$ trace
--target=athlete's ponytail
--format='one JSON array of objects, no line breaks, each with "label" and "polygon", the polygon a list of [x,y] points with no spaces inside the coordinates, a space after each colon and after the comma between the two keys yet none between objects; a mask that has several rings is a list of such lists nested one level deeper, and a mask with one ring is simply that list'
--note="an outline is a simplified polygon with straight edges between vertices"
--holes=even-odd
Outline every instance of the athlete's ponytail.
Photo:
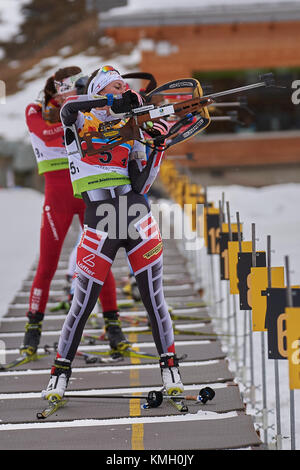
[{"label": "athlete's ponytail", "polygon": [[54,76],[52,76],[47,79],[44,89],[44,103],[46,107],[47,105],[50,100],[56,93],[56,89],[54,83]]},{"label": "athlete's ponytail", "polygon": [[60,122],[60,106],[56,105],[55,107],[48,105],[51,99],[57,94],[57,90],[56,86],[55,81],[59,82],[65,79],[81,73],[81,69],[76,66],[70,66],[57,70],[54,75],[53,75],[47,79],[44,89],[44,99],[42,103],[42,115],[44,119],[52,123]]}]

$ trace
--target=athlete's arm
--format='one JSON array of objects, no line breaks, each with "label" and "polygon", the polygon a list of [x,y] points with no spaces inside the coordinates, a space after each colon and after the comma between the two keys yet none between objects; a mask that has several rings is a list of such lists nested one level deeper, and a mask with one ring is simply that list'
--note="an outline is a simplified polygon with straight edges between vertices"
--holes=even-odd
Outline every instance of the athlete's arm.
[{"label": "athlete's arm", "polygon": [[65,126],[69,126],[75,123],[79,112],[88,112],[97,107],[101,108],[109,105],[114,113],[123,113],[131,111],[132,108],[140,106],[136,94],[129,90],[120,96],[115,96],[111,94],[108,94],[104,96],[98,96],[90,99],[88,95],[73,96],[67,99],[61,110],[61,120]]},{"label": "athlete's arm", "polygon": [[147,162],[134,158],[129,161],[128,169],[133,191],[144,194],[148,192],[156,178],[159,172],[164,150],[163,145],[170,126],[165,120],[161,119],[151,124],[150,131],[147,129],[147,133],[152,137],[156,138],[157,145],[148,158]]},{"label": "athlete's arm", "polygon": [[42,113],[42,109],[40,105],[36,103],[32,103],[27,106],[25,113],[26,121],[29,131],[36,135],[45,142],[50,142],[56,139],[59,135],[63,135],[63,130],[61,122],[54,123],[50,123],[44,120]]},{"label": "athlete's arm", "polygon": [[143,162],[139,160],[135,159],[129,161],[128,167],[129,175],[131,181],[131,185],[134,192],[142,194],[146,194],[148,192],[156,178],[159,172],[159,171],[164,149],[161,147],[157,147],[159,148],[153,150],[150,155],[145,166],[143,166]]}]

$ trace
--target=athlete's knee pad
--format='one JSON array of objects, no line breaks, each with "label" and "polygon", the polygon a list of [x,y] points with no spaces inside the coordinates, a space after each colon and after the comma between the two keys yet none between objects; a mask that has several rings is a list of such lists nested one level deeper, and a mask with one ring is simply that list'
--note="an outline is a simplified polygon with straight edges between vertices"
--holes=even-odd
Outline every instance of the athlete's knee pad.
[{"label": "athlete's knee pad", "polygon": [[163,249],[163,245],[159,228],[151,212],[138,221],[135,225],[135,227],[140,236],[137,241],[136,246],[127,253],[129,261],[134,273],[140,272],[148,266],[158,260],[162,255]]},{"label": "athlete's knee pad", "polygon": [[103,254],[102,250],[104,242],[107,237],[106,233],[85,226],[77,251],[77,271],[81,272],[94,281],[102,285],[104,282],[112,264],[112,260]]}]

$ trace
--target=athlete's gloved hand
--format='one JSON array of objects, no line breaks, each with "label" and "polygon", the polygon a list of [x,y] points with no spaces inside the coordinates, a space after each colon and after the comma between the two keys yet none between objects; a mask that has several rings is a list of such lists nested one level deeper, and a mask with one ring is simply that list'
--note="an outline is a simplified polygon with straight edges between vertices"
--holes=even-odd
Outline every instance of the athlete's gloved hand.
[{"label": "athlete's gloved hand", "polygon": [[153,138],[155,141],[155,143],[159,145],[164,143],[166,136],[169,132],[171,126],[168,122],[163,119],[159,119],[158,121],[148,121],[144,123],[143,127],[149,136]]},{"label": "athlete's gloved hand", "polygon": [[131,111],[131,109],[136,108],[140,106],[139,101],[137,94],[129,90],[124,93],[120,99],[116,99],[115,97],[111,106],[111,110],[116,114],[126,113]]}]

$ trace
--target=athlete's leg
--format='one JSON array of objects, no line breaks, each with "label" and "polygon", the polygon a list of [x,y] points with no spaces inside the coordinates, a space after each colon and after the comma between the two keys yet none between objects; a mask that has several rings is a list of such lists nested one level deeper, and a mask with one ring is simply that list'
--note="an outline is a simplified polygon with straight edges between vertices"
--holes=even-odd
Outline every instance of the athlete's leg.
[{"label": "athlete's leg", "polygon": [[[158,226],[150,212],[146,216],[141,219],[135,226],[140,236],[136,241],[134,247],[127,251],[129,260],[134,271],[137,283],[140,291],[141,297],[148,314],[156,347],[160,357],[160,365],[163,384],[168,394],[183,392],[183,387],[178,366],[178,360],[175,353],[173,325],[163,292],[163,267],[162,242]],[[132,246],[134,242],[132,240],[128,246]]]},{"label": "athlete's leg", "polygon": [[73,215],[66,213],[60,213],[53,208],[53,204],[50,204],[45,200],[42,217],[42,224],[40,234],[40,252],[38,265],[34,280],[31,289],[29,303],[29,309],[32,313],[39,312],[44,313],[48,299],[50,285],[56,270],[64,240],[72,219]]},{"label": "athlete's leg", "polygon": [[[99,299],[101,304],[103,315],[107,312],[118,312],[117,300],[116,285],[115,279],[110,269],[100,292]],[[78,212],[79,217],[82,227],[84,224],[84,215],[86,206],[83,201],[79,200],[80,201],[76,201]]]},{"label": "athlete's leg", "polygon": [[75,356],[78,346],[80,342],[85,324],[95,305],[101,290],[102,284],[94,281],[83,273],[79,273],[76,278],[74,294],[71,306],[63,325],[58,345],[58,356],[68,360],[72,362]]},{"label": "athlete's leg", "polygon": [[[150,212],[148,215],[140,220],[136,228],[140,236],[135,242],[135,246],[127,252],[129,260],[133,269],[140,292],[142,300],[144,304],[150,321],[154,339],[159,355],[170,352],[174,353],[174,336],[172,322],[164,296],[163,287],[163,254],[163,247],[159,229]],[[144,238],[148,230],[151,230],[150,237]],[[132,247],[133,242],[129,243]]]},{"label": "athlete's leg", "polygon": [[58,356],[71,361],[73,360],[80,342],[85,324],[95,305],[116,254],[118,248],[118,244],[107,239],[107,233],[85,226],[83,233],[77,252],[77,268],[75,289],[71,307],[64,323],[58,346]]},{"label": "athlete's leg", "polygon": [[36,350],[40,340],[42,327],[42,323],[49,295],[50,285],[56,271],[62,246],[73,216],[65,212],[61,213],[58,209],[55,203],[56,199],[52,197],[53,193],[48,194],[46,193],[45,202],[43,207],[42,222],[40,234],[40,253],[38,265],[34,280],[31,288],[29,302],[29,310],[27,314],[28,321],[25,327],[25,334],[20,349],[22,353],[31,354]]},{"label": "athlete's leg", "polygon": [[99,298],[102,306],[103,315],[106,312],[112,311],[116,311],[118,310],[117,301],[116,286],[116,282],[113,274],[111,270],[109,270],[109,271],[102,287]]},{"label": "athlete's leg", "polygon": [[[113,275],[110,269],[101,290],[99,297],[102,307],[103,312],[117,311],[118,307],[117,306],[116,283]],[[81,233],[69,257],[67,275],[71,281],[70,290],[70,299],[71,301],[74,293],[75,285],[75,279],[74,274],[76,270],[76,265],[77,249],[82,235]]]}]

